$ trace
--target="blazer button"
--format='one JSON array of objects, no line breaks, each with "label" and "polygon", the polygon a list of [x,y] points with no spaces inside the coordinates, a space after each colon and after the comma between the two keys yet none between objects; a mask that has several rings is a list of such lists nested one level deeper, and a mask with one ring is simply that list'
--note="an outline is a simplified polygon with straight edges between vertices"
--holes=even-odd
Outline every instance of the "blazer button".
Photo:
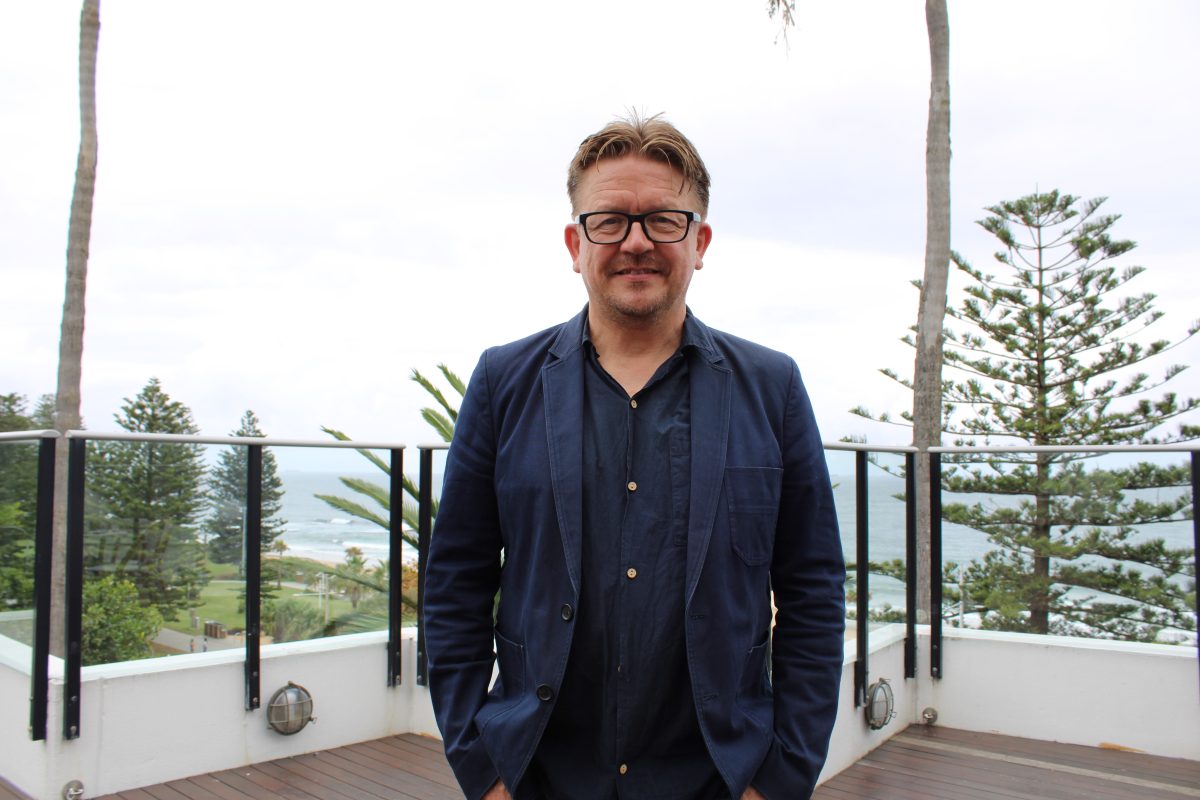
[{"label": "blazer button", "polygon": [[543,684],[537,687],[536,692],[538,699],[544,702],[547,702],[553,699],[554,694],[552,689],[549,685]]},{"label": "blazer button", "polygon": [[574,612],[572,606],[569,604],[564,604],[561,608],[561,617],[563,621],[570,621],[573,617]]}]

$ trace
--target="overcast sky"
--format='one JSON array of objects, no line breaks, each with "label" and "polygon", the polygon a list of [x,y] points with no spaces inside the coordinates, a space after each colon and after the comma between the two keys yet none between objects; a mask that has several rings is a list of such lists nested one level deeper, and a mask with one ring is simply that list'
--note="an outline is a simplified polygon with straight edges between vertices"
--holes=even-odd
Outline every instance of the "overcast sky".
[{"label": "overcast sky", "polygon": [[[208,435],[227,433],[251,407],[270,435],[318,439],[323,424],[360,438],[419,443],[435,438],[417,415],[426,398],[407,376],[445,361],[466,378],[482,350],[559,322],[579,311],[586,297],[562,241],[565,168],[579,140],[628,108],[664,113],[697,144],[711,172],[714,240],[690,292],[690,306],[706,323],[786,351],[800,362],[826,440],[863,433],[876,442],[906,443],[907,431],[871,425],[846,412],[858,403],[896,412],[910,401],[876,369],[911,370],[912,351],[897,341],[915,319],[924,240],[924,148],[929,72],[923,4],[917,0],[801,1],[786,45],[760,0],[459,3],[103,0],[98,73],[99,165],[88,281],[82,408],[88,428],[112,431],[114,411],[155,375]],[[953,247],[984,268],[996,246],[975,224],[985,206],[1040,190],[1109,196],[1108,210],[1125,215],[1114,233],[1140,243],[1129,262],[1148,267],[1130,290],[1159,294],[1158,336],[1176,339],[1199,314],[1200,122],[1200,3],[1185,1],[950,0]],[[36,395],[54,390],[65,264],[66,229],[78,140],[78,2],[0,4],[0,391]],[[1200,361],[1200,342],[1192,341],[1150,371]],[[1200,369],[1175,381],[1181,394],[1200,394]]]}]

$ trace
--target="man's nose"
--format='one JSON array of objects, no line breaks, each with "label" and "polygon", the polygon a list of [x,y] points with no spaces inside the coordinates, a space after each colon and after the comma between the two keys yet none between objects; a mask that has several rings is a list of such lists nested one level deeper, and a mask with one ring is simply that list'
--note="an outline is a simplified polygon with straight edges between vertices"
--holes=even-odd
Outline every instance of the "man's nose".
[{"label": "man's nose", "polygon": [[621,244],[621,251],[631,253],[643,253],[653,249],[654,243],[646,236],[644,228],[640,222],[634,222],[631,225],[628,235]]}]

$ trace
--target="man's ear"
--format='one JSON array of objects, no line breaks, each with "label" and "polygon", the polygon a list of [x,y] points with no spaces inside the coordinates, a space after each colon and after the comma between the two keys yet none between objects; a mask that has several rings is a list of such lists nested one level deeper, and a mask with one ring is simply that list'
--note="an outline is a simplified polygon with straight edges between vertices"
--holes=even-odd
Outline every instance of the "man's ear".
[{"label": "man's ear", "polygon": [[581,243],[580,231],[578,224],[572,223],[566,226],[564,230],[564,242],[571,256],[573,264],[573,270],[580,273],[579,258]]},{"label": "man's ear", "polygon": [[700,223],[697,228],[696,251],[696,257],[695,269],[701,269],[703,266],[703,257],[712,239],[712,227],[707,223]]}]

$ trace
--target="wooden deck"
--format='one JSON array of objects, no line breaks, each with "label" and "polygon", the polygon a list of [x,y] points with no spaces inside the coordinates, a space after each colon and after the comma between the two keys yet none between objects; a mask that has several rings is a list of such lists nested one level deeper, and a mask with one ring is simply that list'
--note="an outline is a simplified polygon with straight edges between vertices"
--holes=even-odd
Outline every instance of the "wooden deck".
[{"label": "wooden deck", "polygon": [[[1200,763],[1114,750],[1068,745],[948,729],[913,726],[903,732],[818,789],[812,800],[1176,800],[1200,797]],[[258,800],[278,798],[297,800],[462,800],[437,740],[408,734],[107,795],[96,800]],[[29,800],[23,795],[11,791],[0,779],[0,800]]]},{"label": "wooden deck", "polygon": [[97,800],[260,800],[280,798],[301,800],[464,800],[444,756],[441,741],[411,734],[406,734],[251,766],[218,772],[103,796]]},{"label": "wooden deck", "polygon": [[935,727],[911,726],[817,789],[812,800],[1176,800],[1200,797],[1200,762],[1166,758],[1116,750],[1039,741]]}]

